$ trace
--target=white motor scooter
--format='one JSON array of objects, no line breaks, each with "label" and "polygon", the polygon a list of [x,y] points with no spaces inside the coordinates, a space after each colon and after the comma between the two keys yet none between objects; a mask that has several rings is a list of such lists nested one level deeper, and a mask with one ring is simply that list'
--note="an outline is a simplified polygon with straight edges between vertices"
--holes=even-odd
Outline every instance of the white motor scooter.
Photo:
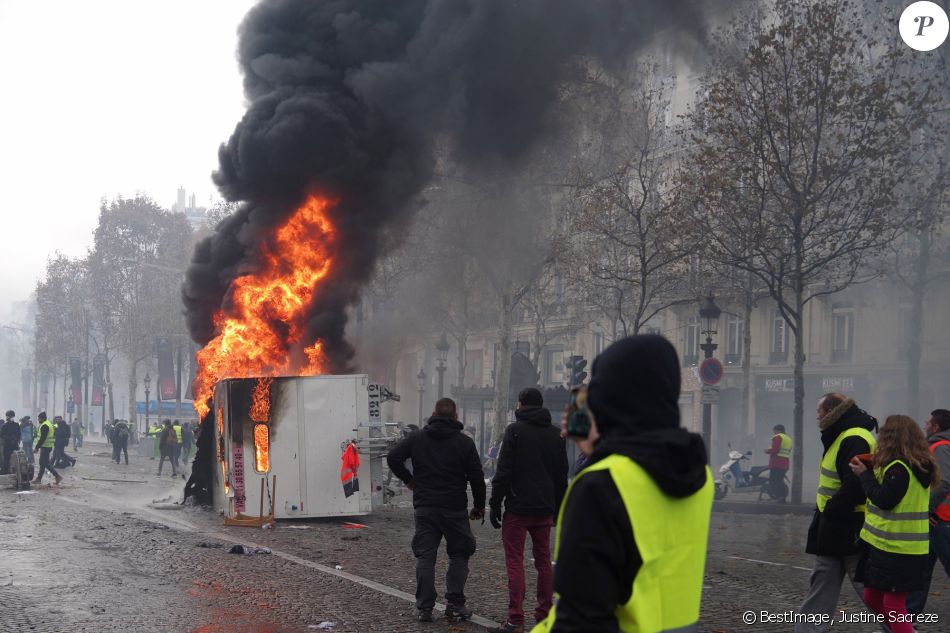
[{"label": "white motor scooter", "polygon": [[788,485],[789,481],[786,475],[781,489],[775,493],[771,490],[769,478],[770,469],[766,466],[756,466],[744,471],[740,463],[744,460],[748,460],[752,454],[751,450],[744,454],[735,450],[731,450],[728,454],[729,459],[719,468],[718,477],[714,481],[715,490],[714,499],[723,500],[731,490],[734,493],[757,493],[759,502],[764,499],[781,502],[785,500],[789,491]]}]

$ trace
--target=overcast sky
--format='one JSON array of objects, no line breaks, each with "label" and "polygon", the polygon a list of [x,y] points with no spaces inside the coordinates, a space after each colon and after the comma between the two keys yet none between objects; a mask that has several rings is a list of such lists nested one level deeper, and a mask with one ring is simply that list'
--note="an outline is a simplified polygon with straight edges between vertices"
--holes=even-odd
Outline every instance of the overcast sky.
[{"label": "overcast sky", "polygon": [[81,257],[91,245],[100,199],[143,192],[168,208],[174,203],[177,188],[183,185],[202,207],[217,193],[210,179],[219,143],[226,140],[245,109],[236,57],[237,27],[255,0],[0,0],[0,208],[5,238],[0,256],[0,315],[12,301],[26,299],[43,273],[48,256],[57,251]]}]

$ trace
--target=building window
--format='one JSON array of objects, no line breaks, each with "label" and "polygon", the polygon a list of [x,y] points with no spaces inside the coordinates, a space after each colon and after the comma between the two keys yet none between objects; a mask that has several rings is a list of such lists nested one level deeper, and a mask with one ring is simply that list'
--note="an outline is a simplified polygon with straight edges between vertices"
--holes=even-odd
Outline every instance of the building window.
[{"label": "building window", "polygon": [[788,358],[789,337],[788,332],[788,325],[786,321],[779,310],[773,310],[769,362],[772,364],[779,364],[786,363]]},{"label": "building window", "polygon": [[595,357],[603,351],[605,343],[605,337],[603,333],[599,332],[593,332],[592,344],[594,355]]},{"label": "building window", "polygon": [[850,362],[852,354],[853,344],[853,338],[854,316],[853,309],[848,306],[835,304],[832,309],[832,347],[831,362]]},{"label": "building window", "polygon": [[546,386],[553,387],[561,384],[567,381],[563,347],[559,346],[553,346],[544,348],[543,362],[544,364],[544,382]]},{"label": "building window", "polygon": [[699,358],[700,325],[698,317],[688,317],[685,332],[684,366],[693,366],[697,365]]},{"label": "building window", "polygon": [[466,351],[465,362],[466,360],[464,385],[477,387],[483,385],[483,349],[471,349]]},{"label": "building window", "polygon": [[741,362],[742,356],[744,334],[745,325],[744,320],[737,316],[729,315],[727,318],[727,335],[725,355],[725,360],[726,364],[737,364]]}]

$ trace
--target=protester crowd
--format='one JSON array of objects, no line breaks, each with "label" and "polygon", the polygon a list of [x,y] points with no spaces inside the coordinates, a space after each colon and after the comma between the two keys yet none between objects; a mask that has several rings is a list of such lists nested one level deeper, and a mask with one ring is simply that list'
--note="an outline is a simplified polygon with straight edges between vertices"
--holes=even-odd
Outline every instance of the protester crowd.
[{"label": "protester crowd", "polygon": [[[504,623],[490,633],[540,633],[697,631],[714,486],[702,437],[681,428],[679,416],[680,368],[674,347],[661,336],[647,335],[618,340],[595,360],[589,385],[573,390],[574,399],[557,426],[536,388],[521,391],[514,417],[499,444],[493,443],[484,466],[493,469],[490,494],[486,490],[485,469],[470,435],[464,431],[454,400],[442,398],[424,427],[409,434],[390,451],[387,461],[392,472],[412,491],[416,527],[411,547],[416,559],[416,608],[419,621],[431,622],[436,599],[435,566],[439,544],[444,537],[449,563],[446,579],[446,619],[469,619],[464,589],[476,543],[468,521],[488,519],[501,534],[507,569],[508,609]],[[914,615],[923,613],[937,560],[950,578],[950,410],[932,411],[923,428],[907,415],[887,415],[883,425],[841,393],[828,393],[817,401],[817,428],[823,447],[814,515],[807,535],[806,552],[815,556],[814,568],[793,624],[797,633],[827,631],[833,623],[844,578],[863,587],[863,599],[893,633],[912,633]],[[782,425],[775,425],[770,448],[771,491],[782,489],[793,442]],[[526,618],[524,555],[527,536],[537,574],[532,628]],[[575,441],[582,455],[569,475],[565,439]]]}]

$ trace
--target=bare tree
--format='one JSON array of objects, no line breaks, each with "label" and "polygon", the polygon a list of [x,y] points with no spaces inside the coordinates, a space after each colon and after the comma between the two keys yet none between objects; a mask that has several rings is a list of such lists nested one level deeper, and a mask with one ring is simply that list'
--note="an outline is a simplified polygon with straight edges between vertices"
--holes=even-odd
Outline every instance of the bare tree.
[{"label": "bare tree", "polygon": [[[753,274],[763,282],[795,337],[794,364],[794,414],[793,501],[802,501],[804,366],[804,307],[809,301],[841,290],[876,273],[867,269],[868,258],[900,233],[902,221],[895,197],[899,181],[909,177],[903,142],[919,124],[923,96],[904,72],[904,50],[867,21],[862,7],[846,0],[814,0],[776,4],[773,23],[736,25],[718,34],[714,64],[702,80],[703,97],[689,117],[694,145],[689,171],[700,180],[695,218],[720,260]],[[735,54],[735,41],[748,41],[748,47]]]}]

